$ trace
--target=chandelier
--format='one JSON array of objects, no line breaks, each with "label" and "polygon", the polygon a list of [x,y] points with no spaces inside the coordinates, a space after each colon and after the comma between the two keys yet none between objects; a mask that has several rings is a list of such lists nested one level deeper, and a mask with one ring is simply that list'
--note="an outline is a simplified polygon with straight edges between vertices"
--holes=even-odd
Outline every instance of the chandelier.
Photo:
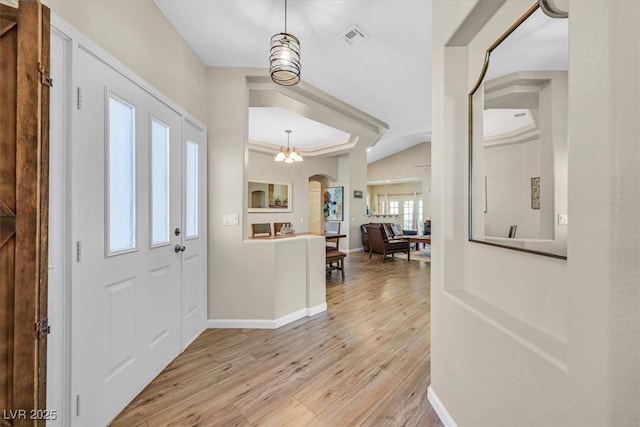
[{"label": "chandelier", "polygon": [[284,131],[287,133],[287,147],[280,146],[280,152],[276,156],[274,160],[277,162],[292,163],[299,161],[303,161],[303,158],[299,154],[296,148],[291,148],[289,138],[292,131],[288,129]]},{"label": "chandelier", "polygon": [[287,33],[287,0],[285,0],[284,28],[284,32],[276,34],[271,37],[271,43],[269,60],[270,64],[270,72],[272,80],[276,83],[285,86],[289,86],[296,85],[300,80],[301,67],[300,58],[300,43],[297,37]]}]

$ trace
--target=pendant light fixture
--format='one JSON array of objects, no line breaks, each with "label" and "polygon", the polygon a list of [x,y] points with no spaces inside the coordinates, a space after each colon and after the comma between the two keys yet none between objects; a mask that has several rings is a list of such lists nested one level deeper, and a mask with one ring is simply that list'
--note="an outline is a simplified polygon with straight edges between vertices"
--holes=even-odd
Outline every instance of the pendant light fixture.
[{"label": "pendant light fixture", "polygon": [[289,138],[292,131],[288,129],[284,131],[287,133],[287,147],[281,146],[280,151],[277,155],[274,160],[277,162],[292,163],[304,160],[299,154],[296,148],[291,148]]},{"label": "pendant light fixture", "polygon": [[276,83],[285,86],[289,86],[296,85],[300,80],[301,69],[300,56],[300,43],[297,37],[287,33],[287,0],[285,0],[284,28],[284,32],[276,34],[271,37],[270,58],[269,56],[271,78]]}]

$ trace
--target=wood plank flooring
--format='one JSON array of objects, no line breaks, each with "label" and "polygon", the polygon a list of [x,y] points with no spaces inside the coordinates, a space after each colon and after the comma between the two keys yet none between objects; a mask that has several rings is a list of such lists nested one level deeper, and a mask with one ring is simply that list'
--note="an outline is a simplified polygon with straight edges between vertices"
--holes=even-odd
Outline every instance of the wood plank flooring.
[{"label": "wood plank flooring", "polygon": [[328,312],[300,320],[276,330],[245,330],[231,329],[207,330],[160,374],[113,422],[111,426],[296,426],[442,426],[426,397],[430,376],[430,263],[398,259],[382,264],[380,256],[370,259],[364,253],[352,253],[346,257],[344,282],[336,271],[327,280]]}]

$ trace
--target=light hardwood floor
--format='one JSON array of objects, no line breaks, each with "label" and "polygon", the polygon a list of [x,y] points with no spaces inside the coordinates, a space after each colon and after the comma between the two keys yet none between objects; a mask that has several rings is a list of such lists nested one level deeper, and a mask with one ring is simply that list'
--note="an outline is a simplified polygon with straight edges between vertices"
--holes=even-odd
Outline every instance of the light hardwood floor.
[{"label": "light hardwood floor", "polygon": [[427,388],[430,383],[430,264],[399,259],[382,264],[380,255],[369,260],[366,254],[354,253],[346,258],[344,283],[336,271],[327,280],[328,312],[300,320],[276,330],[207,330],[160,374],[113,422],[111,426],[356,426],[441,426],[440,421],[427,400]]}]

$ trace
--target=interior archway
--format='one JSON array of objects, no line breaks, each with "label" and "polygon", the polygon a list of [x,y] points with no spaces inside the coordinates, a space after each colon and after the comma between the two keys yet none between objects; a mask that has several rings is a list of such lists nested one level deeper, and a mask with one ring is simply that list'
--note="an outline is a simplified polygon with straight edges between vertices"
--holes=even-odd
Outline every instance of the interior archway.
[{"label": "interior archway", "polygon": [[324,230],[324,221],[322,211],[322,193],[323,189],[327,188],[329,180],[326,176],[320,175],[316,175],[309,177],[308,196],[309,209],[308,210],[308,216],[309,232],[314,233],[322,233]]}]

